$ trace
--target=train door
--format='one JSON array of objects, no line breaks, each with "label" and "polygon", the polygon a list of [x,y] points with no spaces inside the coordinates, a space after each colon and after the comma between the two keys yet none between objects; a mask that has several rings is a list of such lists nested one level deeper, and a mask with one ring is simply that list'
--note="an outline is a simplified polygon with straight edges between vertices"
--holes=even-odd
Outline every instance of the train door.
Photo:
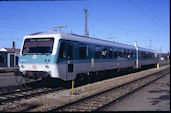
[{"label": "train door", "polygon": [[133,52],[132,55],[134,64],[133,68],[136,69],[138,68],[138,48],[136,46],[136,50],[131,51]]},{"label": "train door", "polygon": [[75,44],[76,42],[69,41],[67,44],[67,53],[66,68],[66,78],[67,80],[71,80],[75,78],[75,72],[74,74],[75,71],[75,67],[74,69],[75,65],[74,67],[75,52]]},{"label": "train door", "polygon": [[61,77],[61,78],[66,79],[66,60],[67,46],[67,42],[63,40],[58,41],[60,42],[60,46],[59,51],[58,62],[57,60],[58,64],[58,67],[59,73]]},{"label": "train door", "polygon": [[135,54],[136,61],[135,62],[136,68],[139,68],[139,58],[138,54],[139,56],[138,49],[136,46],[136,56]]}]

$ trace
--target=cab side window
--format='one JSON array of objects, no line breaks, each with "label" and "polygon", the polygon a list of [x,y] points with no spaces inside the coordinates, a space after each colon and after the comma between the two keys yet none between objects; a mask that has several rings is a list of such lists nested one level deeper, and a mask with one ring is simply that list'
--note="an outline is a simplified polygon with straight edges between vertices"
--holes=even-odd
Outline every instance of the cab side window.
[{"label": "cab side window", "polygon": [[95,52],[95,58],[98,58],[96,59],[100,58],[100,46],[97,46]]},{"label": "cab side window", "polygon": [[68,44],[68,59],[71,60],[75,57],[73,56],[74,54],[73,55],[74,51],[74,45],[72,44]]},{"label": "cab side window", "polygon": [[66,43],[65,42],[61,42],[59,53],[59,58],[62,59],[66,58],[66,52],[65,51],[66,47]]}]

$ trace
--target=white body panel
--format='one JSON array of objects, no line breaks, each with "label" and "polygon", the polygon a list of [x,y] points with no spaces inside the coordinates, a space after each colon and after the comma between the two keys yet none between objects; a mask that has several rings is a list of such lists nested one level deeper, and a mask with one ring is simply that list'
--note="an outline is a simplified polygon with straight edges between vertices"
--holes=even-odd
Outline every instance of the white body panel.
[{"label": "white body panel", "polygon": [[[60,76],[61,77],[66,79],[64,80],[71,80],[75,79],[77,74],[81,73],[85,73],[92,72],[101,71],[113,69],[118,69],[123,68],[132,67],[134,66],[134,62],[132,61],[115,61],[111,62],[99,62],[95,63],[97,62],[94,63],[94,67],[91,67],[91,63],[76,63],[74,64],[73,62],[73,69],[74,69],[73,73],[67,73],[67,64],[60,64],[58,65],[59,73],[61,75],[65,75],[66,72],[66,77],[67,78]],[[65,70],[66,68],[66,71]]]}]

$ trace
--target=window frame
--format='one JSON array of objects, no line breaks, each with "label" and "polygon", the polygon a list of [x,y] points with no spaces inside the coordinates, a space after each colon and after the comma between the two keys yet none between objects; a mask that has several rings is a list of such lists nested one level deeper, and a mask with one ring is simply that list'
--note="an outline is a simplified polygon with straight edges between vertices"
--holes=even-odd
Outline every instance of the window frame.
[{"label": "window frame", "polygon": [[[78,58],[81,59],[86,59],[88,56],[88,45],[84,43],[79,43],[78,48]],[[79,53],[83,53],[83,49],[81,52],[80,50],[81,44],[84,48],[85,45],[85,49],[84,52],[85,50],[84,56],[80,56],[81,54]]]}]

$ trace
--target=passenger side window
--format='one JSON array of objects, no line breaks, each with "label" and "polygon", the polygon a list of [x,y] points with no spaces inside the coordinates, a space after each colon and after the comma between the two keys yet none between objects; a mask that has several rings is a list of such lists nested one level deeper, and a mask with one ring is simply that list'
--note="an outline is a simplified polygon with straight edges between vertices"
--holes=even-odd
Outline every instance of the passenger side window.
[{"label": "passenger side window", "polygon": [[132,53],[132,57],[135,58],[136,58],[136,51],[133,50]]},{"label": "passenger side window", "polygon": [[119,49],[118,54],[118,58],[122,58],[122,49]]},{"label": "passenger side window", "polygon": [[102,56],[103,58],[107,58],[107,48],[106,47],[102,49]]},{"label": "passenger side window", "polygon": [[88,56],[88,49],[87,45],[83,44],[80,44],[79,47],[79,58],[81,59],[85,59],[86,57],[87,54]]},{"label": "passenger side window", "polygon": [[141,57],[141,51],[139,51],[138,56],[139,60]]},{"label": "passenger side window", "polygon": [[118,54],[117,49],[114,49],[114,58],[115,60],[118,56]]},{"label": "passenger side window", "polygon": [[68,47],[68,59],[71,59],[69,60],[73,59],[74,55],[73,57],[74,51],[74,45],[73,44],[69,44]]},{"label": "passenger side window", "polygon": [[127,50],[127,57],[128,59],[131,58],[130,52],[131,51]]},{"label": "passenger side window", "polygon": [[133,59],[133,50],[130,50],[130,55],[129,53],[131,59],[132,57]]},{"label": "passenger side window", "polygon": [[113,57],[113,51],[111,47],[109,50],[109,58],[112,59]]},{"label": "passenger side window", "polygon": [[65,53],[66,43],[65,42],[61,42],[59,53],[59,58],[61,59],[66,58],[66,51]]},{"label": "passenger side window", "polygon": [[95,52],[95,58],[100,58],[100,48],[101,47],[97,46]]},{"label": "passenger side window", "polygon": [[126,49],[123,49],[123,58],[124,58],[128,57],[126,55]]}]

